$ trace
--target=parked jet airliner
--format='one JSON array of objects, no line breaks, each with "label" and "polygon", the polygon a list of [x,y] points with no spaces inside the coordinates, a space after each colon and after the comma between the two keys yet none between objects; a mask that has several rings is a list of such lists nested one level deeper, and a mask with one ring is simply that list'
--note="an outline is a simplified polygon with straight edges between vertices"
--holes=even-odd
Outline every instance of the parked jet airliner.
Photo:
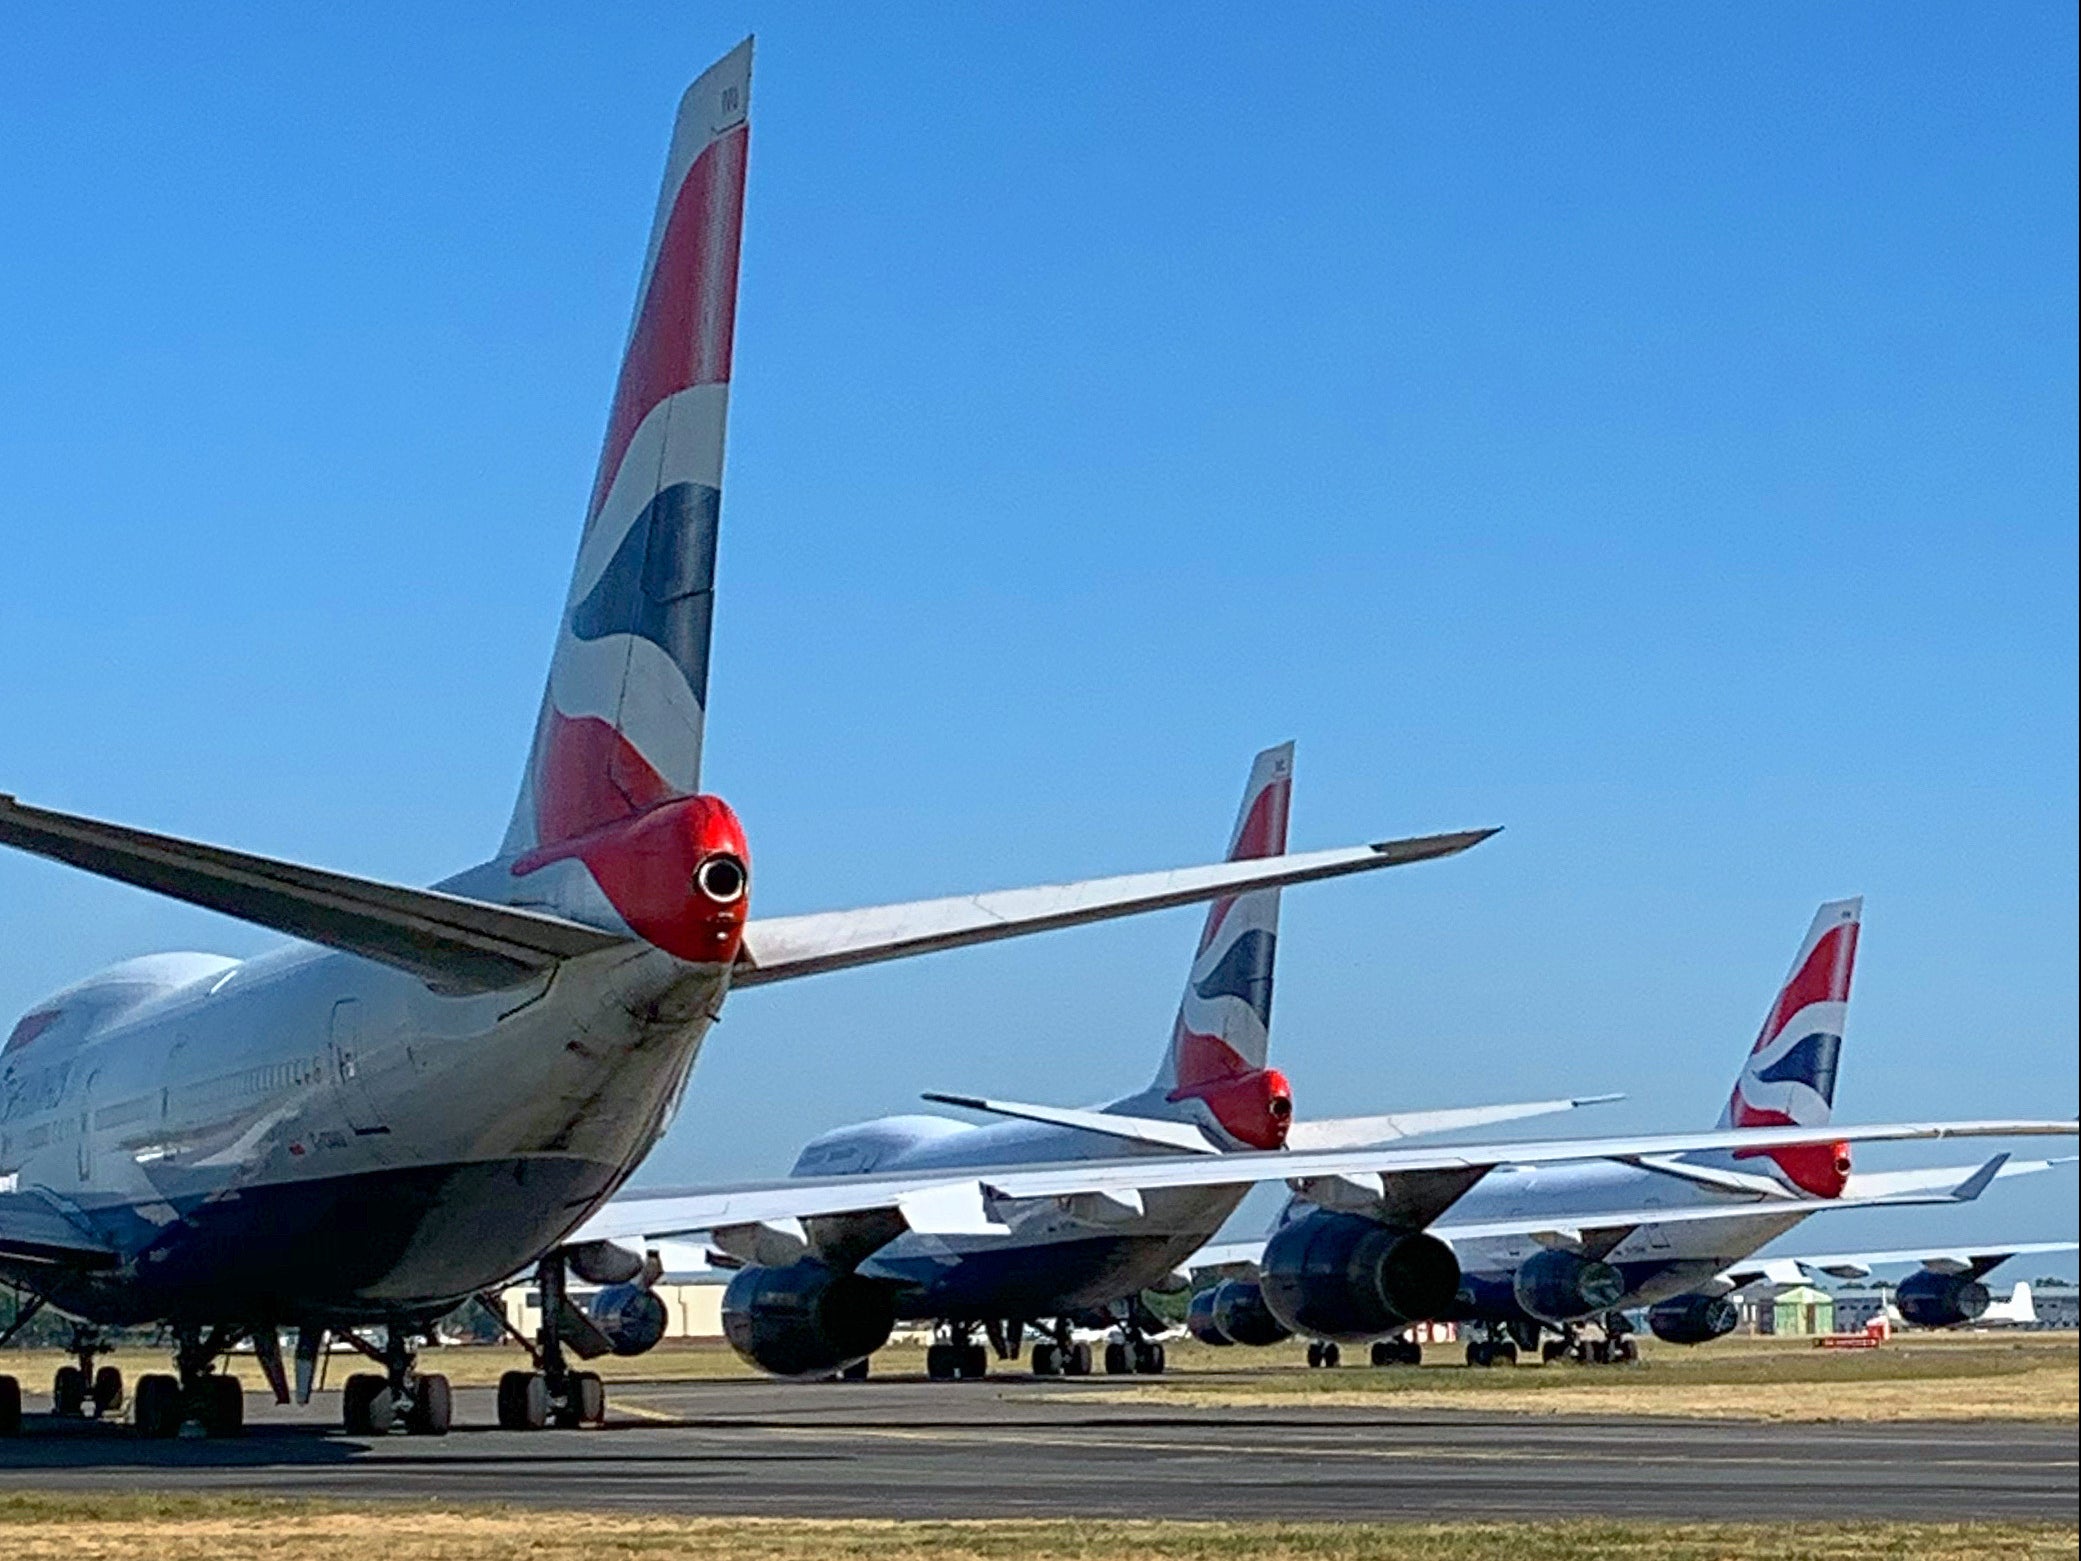
[{"label": "parked jet airliner", "polygon": [[[1433,1315],[1463,1324],[1469,1364],[1515,1362],[1519,1349],[1544,1348],[1545,1358],[1632,1358],[1622,1311],[1647,1304],[1652,1330],[1670,1342],[1700,1343],[1736,1325],[1725,1272],[1815,1213],[1851,1208],[1952,1203],[1974,1199],[1994,1180],[2045,1170],[2064,1161],[1995,1159],[1983,1165],[1853,1173],[1846,1144],[1822,1143],[1788,1151],[1735,1148],[1680,1156],[1633,1156],[1590,1165],[1499,1167],[1430,1231],[1453,1248],[1463,1283],[1452,1304]],[[1213,1245],[1193,1260],[1193,1269],[1228,1276],[1196,1294],[1189,1316],[1193,1333],[1211,1343],[1271,1344],[1298,1332],[1312,1338],[1309,1364],[1337,1364],[1339,1343],[1369,1343],[1374,1364],[1414,1364],[1421,1347],[1379,1316],[1322,1306],[1287,1278],[1305,1253],[1367,1224],[1365,1208],[1341,1203],[1335,1189],[1290,1199],[1266,1242]],[[1735,1082],[1719,1122],[1723,1130],[1830,1125],[1861,921],[1860,899],[1821,905]]]},{"label": "parked jet airliner", "polygon": [[[1225,898],[1210,906],[1156,1077],[1144,1090],[1104,1105],[1077,1110],[942,1094],[926,1098],[1011,1119],[980,1127],[932,1114],[887,1117],[826,1132],[804,1147],[793,1169],[798,1176],[965,1170],[1096,1158],[1125,1152],[1218,1154],[1244,1149],[1368,1144],[1563,1111],[1590,1101],[1550,1100],[1345,1119],[1295,1118],[1287,1080],[1267,1062],[1281,891],[1273,887]],[[1117,1327],[1123,1337],[1104,1351],[1107,1371],[1161,1372],[1165,1356],[1140,1297],[1220,1228],[1248,1188],[1215,1185],[1163,1189],[1144,1199],[1101,1194],[1038,1201],[1011,1214],[1008,1234],[900,1234],[859,1264],[858,1274],[890,1288],[897,1317],[939,1323],[943,1337],[928,1350],[928,1371],[935,1377],[980,1377],[989,1363],[983,1333],[1003,1359],[1016,1356],[1029,1325],[1039,1335],[1031,1357],[1037,1374],[1083,1374],[1093,1367],[1091,1348],[1074,1337],[1075,1327]],[[1293,783],[1292,743],[1256,756],[1230,839],[1228,861],[1275,857],[1286,849]],[[728,1233],[714,1243],[725,1258],[748,1264],[793,1262],[809,1250],[802,1230],[757,1227]],[[752,1363],[789,1371],[794,1361],[762,1354],[764,1335],[742,1306],[725,1304],[725,1325]]]},{"label": "parked jet airliner", "polygon": [[[243,963],[201,954],[154,955],[110,968],[33,1006],[0,1047],[0,1273],[81,1321],[80,1366],[112,1407],[121,1379],[93,1369],[97,1327],[167,1320],[178,1341],[176,1373],[136,1384],[138,1426],[165,1435],[188,1419],[224,1431],[240,1423],[239,1389],[214,1363],[242,1336],[284,1392],[277,1329],[299,1329],[305,1380],[320,1329],[336,1327],[380,1356],[382,1368],[349,1384],[349,1422],[446,1429],[447,1384],[413,1369],[414,1329],[549,1251],[619,1185],[664,1130],[704,1035],[733,988],[1209,899],[1242,887],[1297,883],[1453,854],[1483,837],[1468,832],[1198,869],[819,915],[748,920],[750,849],[734,811],[698,789],[748,135],[750,42],[696,80],[681,104],[576,563],[517,804],[496,858],[426,891],[379,883],[0,800],[0,841],[262,924],[304,941]],[[599,1418],[599,1379],[567,1370],[556,1351],[505,1386],[501,1416],[517,1424]],[[19,1424],[19,1384],[0,1375],[0,1433]],[[381,1348],[353,1330],[391,1324]]]},{"label": "parked jet airliner", "polygon": [[[345,1415],[355,1430],[447,1428],[447,1383],[415,1368],[414,1341],[453,1304],[537,1263],[546,1302],[537,1366],[500,1383],[499,1419],[510,1427],[597,1421],[605,1410],[599,1378],[566,1364],[564,1274],[610,1283],[648,1270],[618,1239],[796,1219],[812,1234],[804,1260],[746,1269],[747,1313],[769,1334],[846,1328],[819,1346],[835,1368],[869,1353],[887,1333],[887,1289],[850,1271],[896,1235],[975,1231],[999,1201],[1286,1177],[1371,1176],[1395,1225],[1381,1249],[1401,1257],[1360,1277],[1429,1296],[1458,1277],[1421,1230],[1499,1159],[1499,1147],[1184,1155],[995,1169],[986,1192],[973,1171],[809,1178],[603,1207],[671,1119],[701,1041],[734,988],[1449,855],[1484,838],[1474,831],[1159,873],[823,914],[750,919],[750,851],[736,814],[699,783],[749,105],[748,43],[695,81],[681,105],[629,337],[519,799],[498,855],[428,891],[381,883],[0,799],[0,841],[275,929],[301,941],[244,963],[187,953],[117,965],[32,1007],[0,1047],[0,1274],[78,1320],[82,1375],[94,1364],[95,1327],[165,1321],[177,1343],[176,1372],[136,1383],[134,1417],[142,1432],[237,1428],[244,1400],[217,1361],[246,1338],[279,1396],[289,1392],[279,1330],[295,1331],[300,1390],[327,1329],[374,1356],[384,1369],[349,1379]],[[1749,1146],[2074,1130],[2067,1121],[1744,1130]],[[1728,1148],[1726,1133],[1508,1146],[1512,1162]],[[19,1382],[0,1375],[0,1433],[19,1425]]]}]

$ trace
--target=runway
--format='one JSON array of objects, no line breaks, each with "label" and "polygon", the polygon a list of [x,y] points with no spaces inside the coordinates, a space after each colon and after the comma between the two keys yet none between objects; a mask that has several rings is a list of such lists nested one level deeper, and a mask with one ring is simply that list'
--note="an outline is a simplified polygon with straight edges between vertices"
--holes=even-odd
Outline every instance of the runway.
[{"label": "runway", "polygon": [[1397,1411],[1393,1407],[1210,1409],[1102,1402],[1103,1384],[1003,1380],[968,1383],[901,1381],[803,1385],[738,1380],[617,1385],[605,1429],[499,1433],[489,1390],[457,1390],[457,1431],[443,1440],[348,1438],[338,1432],[336,1396],[299,1411],[249,1395],[249,1433],[239,1440],[143,1442],[121,1427],[33,1420],[22,1439],[0,1443],[0,1488],[158,1488],[340,1498],[504,1502],[570,1507],[798,1516],[1413,1519],[1482,1516],[1703,1519],[2071,1519],[2077,1503],[2077,1452],[2072,1425],[1993,1423],[1834,1426]]}]

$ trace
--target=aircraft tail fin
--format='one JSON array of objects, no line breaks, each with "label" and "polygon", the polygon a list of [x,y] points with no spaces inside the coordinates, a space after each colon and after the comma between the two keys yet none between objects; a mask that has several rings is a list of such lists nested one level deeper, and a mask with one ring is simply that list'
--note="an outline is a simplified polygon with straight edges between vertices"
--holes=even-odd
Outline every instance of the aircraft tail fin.
[{"label": "aircraft tail fin", "polygon": [[751,42],[749,38],[695,81],[682,98],[576,563],[524,779],[502,853],[511,856],[559,844],[699,788],[725,427],[731,368],[748,130]]},{"label": "aircraft tail fin", "polygon": [[[1199,1102],[1230,1138],[1262,1148],[1283,1143],[1292,1108],[1285,1080],[1267,1066],[1280,893],[1277,887],[1231,895],[1210,904],[1155,1089],[1171,1105]],[[1254,760],[1226,857],[1239,861],[1278,856],[1286,851],[1292,787],[1294,745],[1290,742],[1262,751]]]},{"label": "aircraft tail fin", "polygon": [[[1817,911],[1718,1121],[1721,1128],[1826,1125],[1831,1119],[1861,921],[1862,897],[1824,903]],[[1821,1196],[1839,1196],[1848,1177],[1848,1154],[1829,1145],[1773,1151],[1768,1156],[1785,1178],[1803,1190]]]}]

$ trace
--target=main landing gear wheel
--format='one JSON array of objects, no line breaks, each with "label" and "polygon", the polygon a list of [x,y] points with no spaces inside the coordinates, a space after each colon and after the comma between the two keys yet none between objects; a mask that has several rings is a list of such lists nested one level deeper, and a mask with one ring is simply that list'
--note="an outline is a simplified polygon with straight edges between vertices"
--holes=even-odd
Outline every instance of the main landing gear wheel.
[{"label": "main landing gear wheel", "polygon": [[1125,1375],[1130,1373],[1131,1363],[1128,1347],[1123,1342],[1110,1342],[1105,1346],[1103,1359],[1105,1374],[1110,1375]]},{"label": "main landing gear wheel", "polygon": [[1051,1341],[1043,1340],[1033,1346],[1030,1356],[1030,1370],[1035,1377],[1050,1377],[1062,1374],[1063,1364],[1060,1346]]},{"label": "main landing gear wheel", "polygon": [[551,1403],[548,1382],[540,1372],[510,1371],[501,1376],[497,1392],[497,1416],[499,1427],[508,1430],[541,1430],[550,1423]]},{"label": "main landing gear wheel", "polygon": [[220,1374],[207,1377],[201,1420],[207,1434],[213,1437],[235,1436],[242,1433],[244,1422],[244,1395],[242,1386],[236,1377]]},{"label": "main landing gear wheel", "polygon": [[440,1374],[424,1374],[417,1377],[405,1416],[406,1428],[410,1434],[424,1436],[446,1436],[452,1426],[452,1391],[448,1378]]},{"label": "main landing gear wheel", "polygon": [[349,1435],[384,1435],[390,1433],[397,1420],[397,1407],[385,1376],[374,1373],[356,1373],[349,1376],[343,1388],[342,1405],[344,1427]]},{"label": "main landing gear wheel", "polygon": [[1129,1362],[1135,1375],[1162,1375],[1165,1369],[1166,1359],[1164,1345],[1159,1341],[1141,1340],[1133,1343],[1129,1348]]},{"label": "main landing gear wheel", "polygon": [[565,1401],[554,1408],[553,1417],[555,1424],[561,1427],[604,1424],[606,1400],[603,1380],[596,1373],[578,1372],[570,1375]]},{"label": "main landing gear wheel", "polygon": [[103,1366],[94,1373],[89,1397],[98,1414],[104,1418],[112,1416],[120,1411],[124,1398],[124,1384],[121,1371],[113,1366]]},{"label": "main landing gear wheel", "polygon": [[1307,1353],[1307,1363],[1310,1368],[1331,1369],[1337,1368],[1341,1363],[1341,1347],[1334,1341],[1311,1341]]},{"label": "main landing gear wheel", "polygon": [[22,1418],[21,1391],[18,1379],[10,1375],[0,1375],[0,1439],[20,1435]]},{"label": "main landing gear wheel", "polygon": [[78,1366],[68,1364],[57,1369],[54,1375],[52,1393],[52,1413],[60,1417],[76,1417],[82,1415],[87,1397],[87,1381],[85,1375]]},{"label": "main landing gear wheel", "polygon": [[1371,1364],[1376,1367],[1405,1366],[1417,1366],[1421,1364],[1422,1352],[1421,1346],[1413,1340],[1401,1339],[1391,1339],[1374,1342],[1370,1349]]},{"label": "main landing gear wheel", "polygon": [[135,1427],[139,1435],[148,1438],[170,1438],[178,1433],[183,1417],[182,1395],[178,1379],[171,1375],[154,1373],[145,1375],[138,1380],[133,1398],[133,1414]]}]

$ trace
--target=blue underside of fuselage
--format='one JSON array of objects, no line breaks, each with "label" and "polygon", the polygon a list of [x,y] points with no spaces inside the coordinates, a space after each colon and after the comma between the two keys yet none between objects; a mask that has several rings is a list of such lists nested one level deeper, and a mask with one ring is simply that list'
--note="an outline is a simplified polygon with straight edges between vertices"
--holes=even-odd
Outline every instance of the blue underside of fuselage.
[{"label": "blue underside of fuselage", "polygon": [[377,1170],[346,1176],[248,1186],[173,1205],[178,1218],[166,1221],[166,1206],[111,1205],[84,1213],[93,1230],[127,1259],[115,1270],[60,1278],[45,1266],[15,1275],[62,1309],[91,1322],[124,1325],[155,1321],[288,1325],[433,1316],[528,1265],[610,1191],[619,1173],[615,1167],[571,1157],[533,1157]]}]

